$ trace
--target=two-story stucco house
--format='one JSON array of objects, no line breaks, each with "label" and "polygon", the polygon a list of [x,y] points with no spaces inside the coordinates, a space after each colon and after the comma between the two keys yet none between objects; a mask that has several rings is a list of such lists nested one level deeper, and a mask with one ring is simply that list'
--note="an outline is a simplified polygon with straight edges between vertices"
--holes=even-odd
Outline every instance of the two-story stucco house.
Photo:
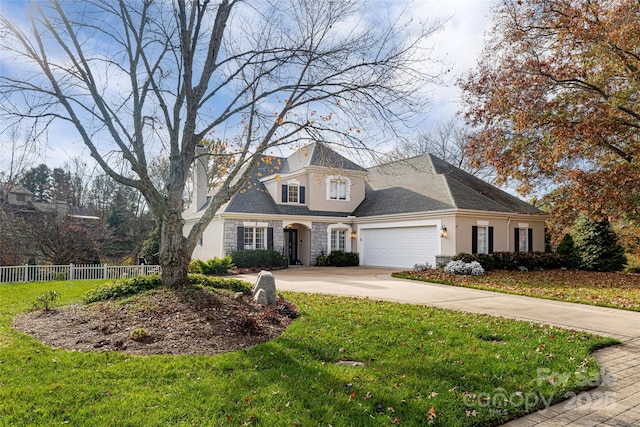
[{"label": "two-story stucco house", "polygon": [[[544,222],[549,216],[529,204],[429,154],[366,169],[345,158],[321,143],[313,143],[284,158],[271,158],[256,170],[246,186],[218,211],[193,254],[193,258],[205,260],[226,255],[238,249],[275,249],[304,265],[314,265],[319,255],[336,250],[359,252],[360,265],[409,268],[418,263],[436,265],[436,256],[452,256],[461,252],[474,253],[490,253],[496,251],[544,251]],[[187,232],[206,206],[207,198],[205,171],[197,167],[194,173],[195,190],[192,207],[184,213]],[[270,165],[280,164],[276,174]]]}]

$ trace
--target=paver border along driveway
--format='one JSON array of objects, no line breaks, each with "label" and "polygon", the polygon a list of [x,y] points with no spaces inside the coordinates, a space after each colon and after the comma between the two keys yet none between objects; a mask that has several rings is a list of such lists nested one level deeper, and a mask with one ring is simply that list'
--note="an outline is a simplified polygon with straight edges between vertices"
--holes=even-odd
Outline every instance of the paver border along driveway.
[{"label": "paver border along driveway", "polygon": [[[603,369],[604,385],[546,409],[509,423],[509,427],[540,426],[640,426],[640,313],[635,312],[534,298],[395,278],[389,276],[394,270],[363,267],[297,267],[273,272],[278,290],[362,297],[425,305],[545,323],[561,327],[592,332],[597,334],[619,338],[624,344],[597,351],[594,355]],[[250,274],[239,277],[254,283],[258,274]]]}]

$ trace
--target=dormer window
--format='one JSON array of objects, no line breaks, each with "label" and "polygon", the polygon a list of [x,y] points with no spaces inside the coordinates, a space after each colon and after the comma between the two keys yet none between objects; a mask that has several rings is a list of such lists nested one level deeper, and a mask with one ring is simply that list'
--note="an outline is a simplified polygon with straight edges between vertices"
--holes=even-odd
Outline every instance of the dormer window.
[{"label": "dormer window", "polygon": [[289,185],[288,188],[288,202],[291,203],[298,203],[299,195],[299,186],[297,185]]},{"label": "dormer window", "polygon": [[305,187],[300,185],[299,181],[295,180],[289,180],[286,185],[282,185],[282,203],[299,204],[305,204]]},{"label": "dormer window", "polygon": [[347,178],[336,176],[332,176],[327,178],[327,200],[346,201],[350,201],[350,180]]}]

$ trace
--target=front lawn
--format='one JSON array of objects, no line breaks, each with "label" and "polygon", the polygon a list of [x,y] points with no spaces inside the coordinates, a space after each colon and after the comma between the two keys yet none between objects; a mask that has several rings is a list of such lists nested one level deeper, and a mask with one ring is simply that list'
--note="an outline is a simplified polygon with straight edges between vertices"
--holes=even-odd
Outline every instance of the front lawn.
[{"label": "front lawn", "polygon": [[435,269],[421,272],[405,272],[392,274],[396,277],[418,280],[521,295],[616,308],[635,311],[640,311],[640,274],[591,272],[572,270],[526,271],[490,271],[481,276],[452,275]]},{"label": "front lawn", "polygon": [[[51,289],[59,292],[64,303],[77,301],[95,285],[86,281],[0,285],[0,425],[139,425],[150,426],[183,425],[341,426],[424,425],[459,426],[470,425],[497,425],[594,385],[600,370],[590,354],[594,349],[613,344],[615,340],[536,324],[406,304],[329,296],[286,293],[286,298],[298,306],[301,316],[278,338],[250,349],[217,356],[132,356],[116,352],[82,353],[48,348],[34,339],[10,328],[11,319],[18,313],[29,309],[36,297]],[[337,365],[339,361],[360,361],[364,366]]]}]

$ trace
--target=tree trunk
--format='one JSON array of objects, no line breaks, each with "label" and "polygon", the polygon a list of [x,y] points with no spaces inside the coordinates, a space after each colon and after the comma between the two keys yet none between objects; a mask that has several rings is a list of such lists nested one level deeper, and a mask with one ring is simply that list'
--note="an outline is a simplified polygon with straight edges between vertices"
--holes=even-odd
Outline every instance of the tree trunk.
[{"label": "tree trunk", "polygon": [[183,221],[181,216],[178,212],[174,211],[167,214],[163,219],[161,227],[160,246],[160,262],[162,269],[162,282],[163,286],[177,288],[189,285],[188,276],[188,267],[191,257],[191,255],[187,249],[187,242],[183,235]]}]

